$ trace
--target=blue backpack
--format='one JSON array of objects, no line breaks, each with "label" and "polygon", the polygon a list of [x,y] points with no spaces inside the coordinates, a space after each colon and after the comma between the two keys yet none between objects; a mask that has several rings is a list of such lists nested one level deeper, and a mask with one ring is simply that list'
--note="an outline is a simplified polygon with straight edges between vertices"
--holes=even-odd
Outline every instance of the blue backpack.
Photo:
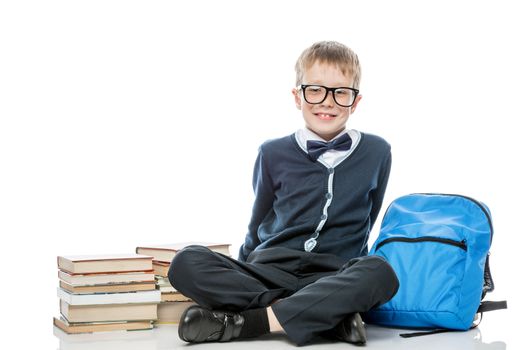
[{"label": "blue backpack", "polygon": [[368,312],[365,316],[367,322],[391,327],[455,330],[467,330],[473,327],[475,315],[480,312],[506,308],[506,302],[481,302],[484,295],[494,289],[493,282],[489,268],[489,250],[493,235],[493,230],[490,212],[486,205],[471,198],[459,195],[437,194],[414,194],[397,198],[388,208],[384,216],[379,236],[371,249],[370,254],[382,256],[390,263],[397,274],[400,284],[397,294],[387,303]]}]

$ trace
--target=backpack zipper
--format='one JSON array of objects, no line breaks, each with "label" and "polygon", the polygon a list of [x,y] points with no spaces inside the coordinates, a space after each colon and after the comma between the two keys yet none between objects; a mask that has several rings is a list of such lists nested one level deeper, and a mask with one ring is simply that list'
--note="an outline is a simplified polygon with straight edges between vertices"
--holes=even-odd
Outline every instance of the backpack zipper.
[{"label": "backpack zipper", "polygon": [[435,237],[421,237],[415,238],[397,237],[393,237],[384,240],[377,244],[375,251],[378,251],[380,247],[388,243],[393,242],[405,242],[409,243],[426,242],[434,242],[446,244],[458,247],[467,252],[466,240],[458,241],[450,239]]}]

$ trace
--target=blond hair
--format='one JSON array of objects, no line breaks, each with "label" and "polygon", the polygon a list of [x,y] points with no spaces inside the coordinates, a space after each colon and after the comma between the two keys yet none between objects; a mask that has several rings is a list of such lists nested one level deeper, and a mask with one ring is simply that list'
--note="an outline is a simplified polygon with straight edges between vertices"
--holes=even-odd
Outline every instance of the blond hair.
[{"label": "blond hair", "polygon": [[339,68],[344,75],[349,75],[353,80],[353,86],[351,87],[358,89],[359,87],[361,72],[360,64],[357,55],[348,47],[336,41],[322,41],[316,43],[304,50],[298,59],[295,66],[296,76],[296,86],[298,86],[304,82],[302,82],[304,71],[312,66],[315,62],[331,64]]}]

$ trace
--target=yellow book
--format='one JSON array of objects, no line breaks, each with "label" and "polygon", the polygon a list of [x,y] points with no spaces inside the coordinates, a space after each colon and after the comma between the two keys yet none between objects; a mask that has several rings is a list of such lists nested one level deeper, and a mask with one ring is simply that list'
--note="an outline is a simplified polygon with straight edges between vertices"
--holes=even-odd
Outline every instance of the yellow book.
[{"label": "yellow book", "polygon": [[168,292],[166,293],[161,293],[161,301],[164,302],[171,302],[178,301],[176,302],[183,301],[191,301],[191,299],[183,295],[182,293],[178,292]]}]

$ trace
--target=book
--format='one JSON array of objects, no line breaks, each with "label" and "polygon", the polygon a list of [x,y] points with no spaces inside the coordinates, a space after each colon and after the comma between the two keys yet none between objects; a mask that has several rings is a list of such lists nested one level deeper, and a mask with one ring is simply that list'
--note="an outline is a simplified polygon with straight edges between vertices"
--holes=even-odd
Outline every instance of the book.
[{"label": "book", "polygon": [[161,293],[161,301],[164,302],[184,301],[190,301],[192,300],[179,292],[171,292],[167,293]]},{"label": "book", "polygon": [[165,244],[160,244],[144,246],[140,246],[136,248],[136,253],[145,255],[152,256],[154,261],[167,263],[171,263],[172,259],[173,259],[177,252],[190,245],[200,245],[208,247],[210,250],[230,256],[229,248],[231,244],[219,243],[193,242],[181,242],[183,243]]},{"label": "book", "polygon": [[159,290],[143,291],[136,292],[116,293],[94,294],[73,294],[61,288],[57,288],[57,294],[60,299],[66,302],[70,305],[91,305],[114,304],[148,303],[159,303],[161,300],[161,293]]},{"label": "book", "polygon": [[155,276],[157,289],[161,291],[162,293],[171,292],[175,292],[177,291],[171,284],[168,278],[167,277]]},{"label": "book", "polygon": [[97,285],[104,284],[120,283],[143,282],[154,281],[155,274],[153,270],[123,273],[99,273],[77,274],[69,273],[65,271],[59,270],[58,275],[59,279],[73,286]]},{"label": "book", "polygon": [[90,333],[95,332],[101,332],[121,330],[144,330],[153,328],[153,323],[149,320],[141,321],[119,322],[111,322],[103,323],[105,322],[70,323],[62,317],[60,319],[56,318],[53,319],[53,324],[68,334]]},{"label": "book", "polygon": [[70,323],[87,322],[129,321],[142,320],[153,320],[157,319],[157,304],[153,303],[141,304],[143,303],[125,304],[88,305],[71,305],[63,300],[60,300],[60,312],[65,319]]},{"label": "book", "polygon": [[178,324],[180,320],[182,314],[186,309],[192,305],[195,305],[195,303],[190,301],[181,301],[179,302],[165,302],[158,305],[158,317],[154,324],[160,324],[171,323]]},{"label": "book", "polygon": [[[58,346],[54,349],[67,350],[115,350],[119,349],[132,350],[155,350],[159,349],[158,333],[161,332],[165,339],[167,334],[172,345],[175,338],[179,338],[176,334],[176,328],[173,333],[173,326],[165,326],[161,329],[140,331],[121,331],[99,332],[88,333],[68,334],[58,327],[53,325],[53,334],[58,340]],[[167,344],[161,348],[170,348]]]},{"label": "book", "polygon": [[154,260],[153,263],[153,270],[155,275],[163,277],[167,277],[168,276],[168,272],[170,267],[170,263],[163,262]]},{"label": "book", "polygon": [[154,290],[157,288],[155,282],[135,282],[131,283],[109,284],[96,285],[78,286],[71,285],[63,281],[59,281],[59,287],[71,293],[76,294],[85,294],[108,293],[117,293],[141,291]]},{"label": "book", "polygon": [[153,269],[152,264],[152,257],[143,255],[133,254],[118,254],[114,255],[98,255],[58,256],[57,259],[58,269],[71,273],[87,273],[106,272],[104,273],[115,272],[149,271]]},{"label": "book", "polygon": [[159,286],[157,289],[162,293],[170,293],[177,292],[177,291],[174,287],[170,286]]}]

